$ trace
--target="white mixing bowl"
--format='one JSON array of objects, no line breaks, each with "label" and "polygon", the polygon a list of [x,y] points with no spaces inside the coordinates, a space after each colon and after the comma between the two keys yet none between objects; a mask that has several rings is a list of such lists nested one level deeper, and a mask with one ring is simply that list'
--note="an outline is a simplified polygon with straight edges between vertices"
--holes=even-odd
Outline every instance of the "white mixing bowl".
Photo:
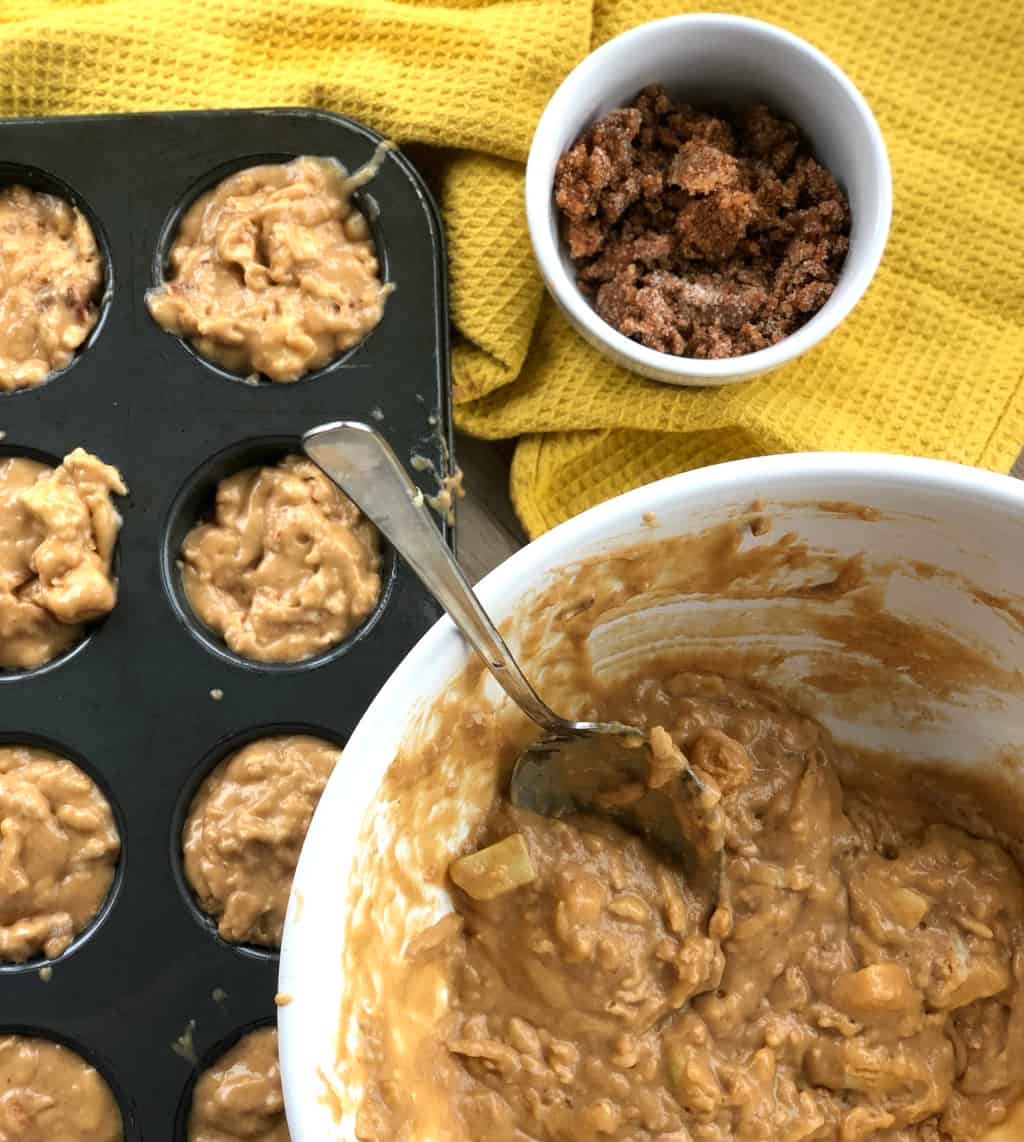
[{"label": "white mixing bowl", "polygon": [[[1018,683],[1004,693],[970,687],[935,695],[926,718],[916,706],[914,719],[884,692],[853,719],[801,673],[807,661],[790,620],[784,661],[770,679],[784,691],[798,688],[839,740],[871,747],[885,746],[913,761],[917,756],[969,765],[987,761],[1024,764],[1024,482],[947,463],[891,456],[810,454],[745,460],[675,476],[608,502],[561,526],[512,557],[480,583],[480,597],[495,619],[514,619],[517,602],[570,562],[654,538],[687,534],[750,513],[752,501],[763,500],[776,536],[791,530],[817,550],[832,550],[839,560],[865,551],[867,579],[875,562],[921,560],[949,574],[917,579],[911,574],[891,580],[885,604],[890,612],[929,623],[997,662]],[[286,921],[279,987],[292,998],[279,1012],[282,1071],[290,1130],[296,1142],[355,1137],[350,1127],[339,1128],[324,1095],[322,1072],[330,1072],[336,1057],[349,876],[361,823],[414,715],[444,691],[467,664],[470,655],[449,620],[442,620],[422,639],[383,688],[354,733],[320,803],[301,856]],[[648,612],[633,614],[619,633],[636,646],[670,638],[696,638],[719,601],[688,597],[658,601]],[[772,642],[777,601],[755,609],[745,604],[732,617],[736,638]],[[841,506],[847,502],[875,507],[883,516],[873,522]],[[920,648],[885,647],[886,669],[900,672],[900,653]],[[610,630],[597,655],[614,652],[615,632]],[[827,658],[831,648],[820,644],[813,649]]]}]

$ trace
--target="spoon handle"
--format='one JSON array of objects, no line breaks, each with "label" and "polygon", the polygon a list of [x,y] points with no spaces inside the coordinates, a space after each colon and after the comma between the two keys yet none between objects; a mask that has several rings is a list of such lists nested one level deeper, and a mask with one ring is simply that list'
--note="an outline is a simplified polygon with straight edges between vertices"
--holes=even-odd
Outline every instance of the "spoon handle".
[{"label": "spoon handle", "polygon": [[343,421],[322,425],[307,432],[301,441],[305,452],[369,518],[414,571],[482,659],[509,697],[537,724],[551,733],[564,733],[570,727],[542,701],[520,669],[511,652],[488,617],[435,524],[420,492],[385,439],[366,423]]}]

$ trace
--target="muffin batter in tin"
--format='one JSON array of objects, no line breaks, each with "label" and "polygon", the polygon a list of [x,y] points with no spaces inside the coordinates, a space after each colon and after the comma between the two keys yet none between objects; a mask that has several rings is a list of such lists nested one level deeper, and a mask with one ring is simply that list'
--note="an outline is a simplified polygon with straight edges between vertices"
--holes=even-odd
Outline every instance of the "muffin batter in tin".
[{"label": "muffin batter in tin", "polygon": [[194,1090],[187,1137],[189,1142],[288,1142],[290,1137],[286,1122],[278,1059],[278,1035],[276,1027],[266,1027],[248,1033],[199,1077]]},{"label": "muffin batter in tin", "polygon": [[164,330],[189,339],[201,356],[241,376],[261,374],[275,382],[292,382],[330,362],[336,355],[358,343],[380,321],[388,289],[380,283],[377,257],[367,222],[352,202],[352,192],[376,172],[373,162],[351,177],[334,159],[302,157],[287,163],[255,166],[231,175],[195,202],[184,215],[170,252],[169,280],[148,294],[147,302],[151,315]]},{"label": "muffin batter in tin", "polygon": [[110,1088],[95,1068],[69,1048],[46,1039],[16,1035],[0,1036],[0,1142],[120,1142],[123,1137],[122,1117]]},{"label": "muffin batter in tin", "polygon": [[107,898],[119,857],[120,840],[109,803],[94,783],[78,766],[45,750],[27,746],[0,746],[0,961],[21,963],[39,954],[51,959],[60,955],[95,916]]},{"label": "muffin batter in tin", "polygon": [[66,367],[98,322],[104,278],[102,261],[93,231],[80,211],[65,200],[18,185],[0,187],[0,390],[9,392],[43,383],[51,374]]},{"label": "muffin batter in tin", "polygon": [[78,447],[55,469],[25,457],[0,457],[0,668],[31,669],[50,661],[82,637],[84,625],[114,609],[118,587],[112,573],[112,559],[122,519],[111,501],[111,492],[124,496],[128,491],[118,471]]},{"label": "muffin batter in tin", "polygon": [[239,656],[263,662],[296,662],[320,654],[342,641],[367,618],[377,603],[381,589],[379,535],[358,509],[311,461],[292,454],[273,467],[248,468],[219,482],[214,519],[190,530],[181,547],[180,569],[187,598],[196,615]]},{"label": "muffin batter in tin", "polygon": [[339,747],[309,735],[275,736],[254,741],[220,763],[203,782],[191,804],[183,832],[182,845],[186,877],[204,910],[218,919],[220,937],[230,942],[279,947],[287,904],[298,856],[318,801],[341,753]]}]

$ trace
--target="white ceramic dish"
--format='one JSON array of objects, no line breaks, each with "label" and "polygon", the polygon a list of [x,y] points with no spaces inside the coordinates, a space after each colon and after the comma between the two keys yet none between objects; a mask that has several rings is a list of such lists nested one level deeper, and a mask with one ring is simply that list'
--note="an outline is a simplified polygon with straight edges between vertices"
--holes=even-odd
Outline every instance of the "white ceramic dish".
[{"label": "white ceramic dish", "polygon": [[[809,350],[845,318],[870,284],[885,248],[892,208],[892,183],[886,148],[874,116],[856,87],[832,61],[809,43],[773,25],[743,17],[701,14],[674,16],[639,26],[604,44],[576,67],[558,88],[539,121],[530,151],[526,176],[526,212],[535,255],[546,286],[577,331],[596,348],[625,367],[649,379],[683,385],[705,386],[739,382],[772,370]],[[736,358],[715,361],[674,357],[635,343],[604,322],[576,286],[573,266],[559,235],[552,190],[556,162],[586,127],[654,82],[665,86],[673,95],[701,105],[741,108],[762,101],[803,128],[821,162],[830,169],[849,197],[852,219],[850,250],[837,287],[826,305],[794,334],[772,347]]]},{"label": "white ceramic dish", "polygon": [[[1020,566],[1024,545],[1024,482],[947,463],[883,455],[811,454],[745,460],[667,478],[588,511],[520,551],[480,583],[479,592],[490,613],[500,620],[514,615],[517,601],[568,562],[655,537],[687,534],[746,512],[755,498],[764,498],[777,535],[792,529],[816,548],[834,550],[839,558],[866,550],[870,557],[920,559],[964,578],[972,588],[998,595],[1024,596]],[[349,875],[360,827],[385,772],[417,710],[445,691],[470,658],[449,620],[442,620],[423,638],[384,687],[359,724],[317,810],[300,859],[286,921],[279,986],[292,1000],[279,1011],[282,1069],[291,1134],[297,1142],[354,1137],[350,1129],[339,1130],[323,1097],[320,1069],[329,1070],[335,1057],[343,979],[341,969]],[[869,746],[884,744],[907,755],[971,763],[1015,750],[1024,761],[1024,686],[1013,697],[971,692],[936,698],[928,721],[912,722],[887,693],[855,723],[829,707],[829,694],[821,694],[824,718],[838,738]],[[998,656],[1006,670],[1024,671],[1024,628],[970,589],[956,590],[937,579],[923,583],[895,583],[885,603],[890,609],[935,623]],[[652,643],[668,638],[698,638],[716,599],[682,598],[632,615],[628,624],[610,623],[595,656],[613,655],[623,640],[647,654]],[[748,605],[741,612],[750,639],[772,641],[773,602],[752,614]],[[868,522],[851,513],[814,508],[814,501],[846,501],[873,506],[887,514],[882,522]],[[788,643],[786,665],[800,674],[800,640]],[[655,513],[657,531],[643,522],[645,513]],[[777,681],[793,683],[782,669]]]}]

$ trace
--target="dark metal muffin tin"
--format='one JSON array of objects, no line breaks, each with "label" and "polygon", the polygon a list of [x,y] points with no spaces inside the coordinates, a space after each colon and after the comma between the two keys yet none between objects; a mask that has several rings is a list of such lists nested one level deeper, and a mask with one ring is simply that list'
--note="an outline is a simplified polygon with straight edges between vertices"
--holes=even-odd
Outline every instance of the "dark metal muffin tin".
[{"label": "dark metal muffin tin", "polygon": [[[58,662],[33,672],[0,674],[0,741],[44,745],[77,762],[96,779],[114,806],[124,847],[113,890],[98,918],[41,979],[42,962],[0,968],[0,1031],[50,1036],[71,1046],[100,1068],[121,1103],[127,1140],[184,1140],[191,1088],[199,1069],[171,1048],[189,1024],[200,1066],[210,1062],[246,1030],[274,1019],[277,953],[225,944],[192,900],[181,870],[180,827],[197,784],[222,757],[259,735],[300,730],[343,744],[383,681],[439,613],[405,565],[386,553],[381,604],[365,626],[335,651],[296,666],[261,666],[240,661],[192,619],[176,576],[175,555],[185,530],[210,509],[216,480],[245,466],[274,460],[295,447],[301,432],[323,421],[348,418],[376,421],[402,457],[420,454],[447,473],[451,441],[445,250],[437,209],[414,167],[399,153],[389,154],[376,178],[356,196],[374,231],[384,279],[396,284],[379,327],[332,365],[294,384],[246,383],[203,360],[149,319],[143,295],[159,278],[177,219],[195,197],[241,167],[307,154],[336,156],[352,171],[372,157],[380,135],[343,117],[305,110],[268,110],[7,121],[0,123],[0,184],[19,182],[67,196],[88,214],[107,263],[107,292],[98,328],[70,367],[38,388],[0,396],[1,451],[56,461],[79,444],[121,470],[131,494],[119,504],[124,520],[118,551],[120,594],[116,609]],[[424,491],[437,490],[432,476],[419,475]]]}]

